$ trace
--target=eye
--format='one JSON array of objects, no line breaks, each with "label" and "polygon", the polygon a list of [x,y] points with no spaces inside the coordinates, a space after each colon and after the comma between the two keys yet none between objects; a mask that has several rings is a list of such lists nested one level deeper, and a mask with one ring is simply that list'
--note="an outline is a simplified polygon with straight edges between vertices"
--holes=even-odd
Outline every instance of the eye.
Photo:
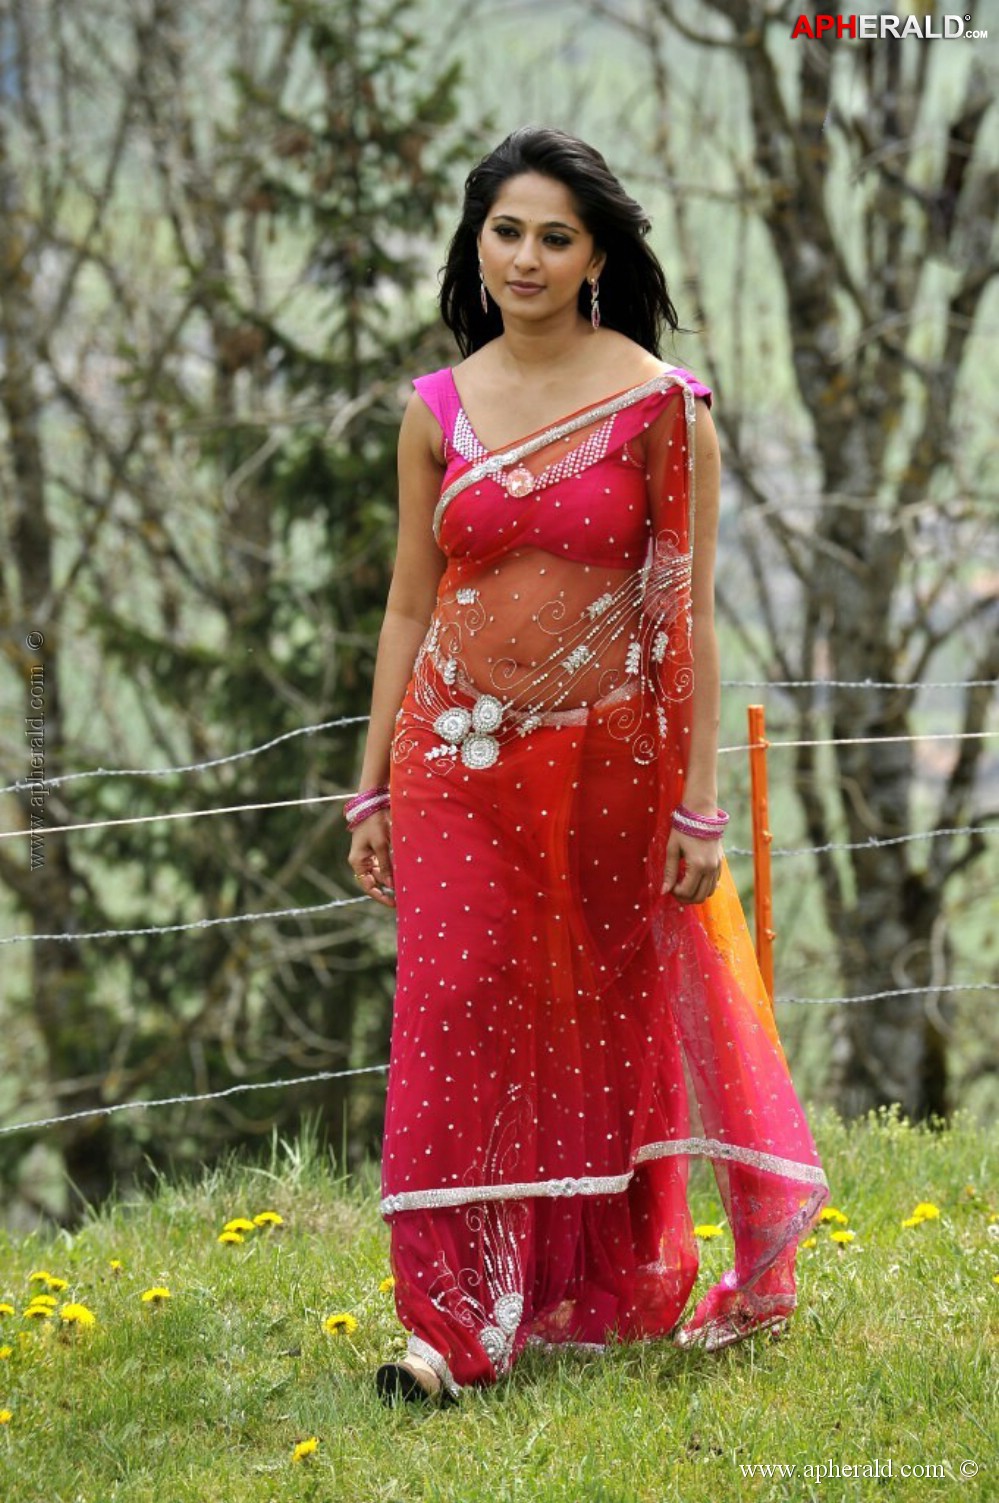
[{"label": "eye", "polygon": [[567,236],[555,233],[551,233],[546,237],[546,243],[559,248],[563,248],[567,246],[571,243]]},{"label": "eye", "polygon": [[513,226],[507,225],[494,226],[494,233],[501,238],[508,239],[516,236],[517,232]]}]

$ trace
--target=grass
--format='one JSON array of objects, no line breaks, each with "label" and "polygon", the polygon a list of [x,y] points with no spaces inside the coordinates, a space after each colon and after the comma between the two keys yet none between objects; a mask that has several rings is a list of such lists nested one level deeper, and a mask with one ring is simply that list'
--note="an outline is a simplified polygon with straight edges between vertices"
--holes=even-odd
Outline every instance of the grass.
[{"label": "grass", "polygon": [[[378,1216],[375,1173],[344,1183],[310,1145],[275,1145],[267,1164],[231,1164],[188,1186],[163,1184],[146,1200],[117,1205],[78,1229],[0,1242],[0,1300],[15,1306],[1,1321],[0,1409],[0,1493],[11,1503],[205,1503],[228,1500],[376,1503],[644,1503],[668,1499],[851,1499],[941,1496],[960,1486],[962,1500],[994,1498],[997,1488],[995,1335],[999,1317],[999,1215],[990,1191],[999,1135],[960,1115],[944,1133],[911,1128],[890,1112],[847,1127],[828,1112],[812,1119],[834,1196],[856,1238],[837,1245],[828,1222],[799,1260],[800,1305],[789,1333],[778,1340],[761,1336],[712,1357],[659,1342],[593,1354],[527,1352],[509,1378],[489,1391],[467,1394],[458,1411],[384,1410],[372,1392],[377,1361],[402,1347],[387,1290],[387,1233]],[[97,1318],[89,1330],[22,1316],[41,1270],[68,1281],[58,1303],[82,1302]],[[713,1178],[701,1165],[690,1182],[695,1222],[723,1222]],[[279,1212],[284,1225],[254,1230],[238,1245],[216,1241],[227,1218]],[[728,1235],[702,1243],[702,1288],[728,1267]],[[882,1477],[813,1475],[828,1463],[881,1469]],[[909,1229],[900,1224],[921,1200],[937,1205],[941,1215]],[[323,1320],[340,1311],[356,1318],[357,1331],[330,1336]],[[797,1466],[794,1479],[745,1473],[754,1464]],[[315,1436],[312,1456],[294,1463],[294,1445]],[[168,1301],[142,1302],[143,1290],[168,1287]],[[902,1467],[935,1467],[943,1474],[902,1477]],[[981,1469],[961,1482],[962,1461]]]}]

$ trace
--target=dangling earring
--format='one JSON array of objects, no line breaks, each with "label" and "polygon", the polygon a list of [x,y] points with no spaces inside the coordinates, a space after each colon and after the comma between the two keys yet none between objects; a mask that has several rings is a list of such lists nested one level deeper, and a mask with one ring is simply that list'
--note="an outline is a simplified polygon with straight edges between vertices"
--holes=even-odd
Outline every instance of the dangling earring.
[{"label": "dangling earring", "polygon": [[482,263],[480,259],[479,264],[480,292],[480,301],[483,314],[487,315],[489,311],[489,307],[487,291],[484,280],[483,269]]},{"label": "dangling earring", "polygon": [[599,280],[595,277],[589,280],[591,295],[591,324],[594,331],[598,330],[601,322],[599,304]]}]

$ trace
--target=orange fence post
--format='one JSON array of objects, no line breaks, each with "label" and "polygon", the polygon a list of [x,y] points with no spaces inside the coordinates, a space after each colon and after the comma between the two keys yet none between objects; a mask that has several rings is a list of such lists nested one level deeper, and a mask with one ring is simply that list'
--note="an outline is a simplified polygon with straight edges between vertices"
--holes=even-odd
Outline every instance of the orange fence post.
[{"label": "orange fence post", "polygon": [[772,1003],[774,995],[773,943],[774,939],[770,847],[773,839],[769,824],[767,761],[768,742],[765,732],[765,711],[762,705],[750,705],[748,709],[750,759],[756,951],[761,974]]}]

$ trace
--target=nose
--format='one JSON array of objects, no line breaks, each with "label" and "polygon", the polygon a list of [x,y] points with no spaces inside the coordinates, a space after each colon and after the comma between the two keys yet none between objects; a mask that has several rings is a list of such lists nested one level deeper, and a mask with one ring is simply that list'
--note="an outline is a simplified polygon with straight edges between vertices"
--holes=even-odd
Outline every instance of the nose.
[{"label": "nose", "polygon": [[515,268],[520,269],[529,269],[537,266],[538,262],[537,246],[533,235],[525,234],[518,244],[515,260]]}]

